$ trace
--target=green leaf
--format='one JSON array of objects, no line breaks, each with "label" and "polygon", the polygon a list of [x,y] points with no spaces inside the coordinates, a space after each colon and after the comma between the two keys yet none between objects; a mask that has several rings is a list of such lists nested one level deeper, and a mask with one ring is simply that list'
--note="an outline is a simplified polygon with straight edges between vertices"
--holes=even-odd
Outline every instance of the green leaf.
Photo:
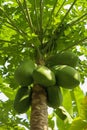
[{"label": "green leaf", "polygon": [[[73,114],[72,101],[70,93],[70,91],[66,89],[63,89],[63,104],[64,108],[70,113],[71,116]],[[67,104],[67,102],[68,102],[68,103]]]},{"label": "green leaf", "polygon": [[15,90],[11,88],[10,88],[8,84],[3,83],[1,88],[1,92],[3,92],[10,100],[14,100],[14,98],[16,94],[16,91],[18,90]]},{"label": "green leaf", "polygon": [[86,96],[82,99],[80,109],[80,115],[82,118],[83,119],[87,120],[87,96]]},{"label": "green leaf", "polygon": [[[81,104],[83,97],[84,99],[84,94],[82,90],[81,91],[80,87],[76,87],[74,90],[75,98],[76,105],[78,110],[78,113],[79,116],[81,112],[81,108],[80,110],[81,106]],[[73,111],[76,111],[77,111],[77,110],[75,110],[75,107]],[[73,98],[72,100],[74,101]],[[75,105],[75,104],[74,103],[74,105]]]},{"label": "green leaf", "polygon": [[81,117],[78,117],[74,119],[69,130],[80,130],[78,129],[82,130],[86,130],[87,128],[87,121],[86,120],[82,120]]},{"label": "green leaf", "polygon": [[3,80],[1,76],[0,77],[0,84],[4,83],[3,82]]}]

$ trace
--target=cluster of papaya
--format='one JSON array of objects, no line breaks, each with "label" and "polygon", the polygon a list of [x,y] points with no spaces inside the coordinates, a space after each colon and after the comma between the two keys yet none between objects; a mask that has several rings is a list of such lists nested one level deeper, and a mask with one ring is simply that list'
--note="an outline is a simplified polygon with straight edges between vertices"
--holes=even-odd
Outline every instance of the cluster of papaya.
[{"label": "cluster of papaya", "polygon": [[[48,106],[55,108],[60,107],[58,106],[62,105],[62,101],[63,99],[60,86],[68,89],[72,89],[77,86],[79,85],[80,81],[80,75],[78,71],[74,68],[77,66],[78,62],[78,58],[74,53],[70,52],[63,52],[65,53],[57,54],[53,55],[47,59],[45,67],[44,65],[35,66],[34,62],[30,59],[27,59],[29,60],[23,62],[17,69],[15,72],[15,77],[18,82],[22,87],[19,89],[15,98],[14,105],[15,110],[19,113],[23,113],[26,112],[31,104],[31,97],[32,93],[29,86],[32,84],[38,84],[42,86],[46,90],[47,94],[47,100]],[[26,87],[27,86],[29,87]]]},{"label": "cluster of papaya", "polygon": [[25,113],[29,108],[31,104],[31,98],[32,90],[30,88],[26,87],[22,87],[18,89],[14,102],[14,109],[15,109],[17,113],[22,114],[20,113]]},{"label": "cluster of papaya", "polygon": [[80,76],[79,72],[74,68],[78,65],[79,58],[78,60],[78,57],[75,53],[71,52],[65,52],[63,53],[57,54],[50,56],[47,60],[46,65],[51,68],[51,69],[54,73],[56,78],[56,83],[57,85],[68,89],[72,89],[77,86],[79,85],[80,81]]},{"label": "cluster of papaya", "polygon": [[20,113],[25,113],[29,108],[31,105],[32,90],[33,89],[29,86],[32,84],[33,80],[32,74],[34,69],[35,69],[35,65],[33,61],[29,58],[29,59],[24,60],[18,67],[15,72],[14,76],[17,81],[21,87],[19,88],[16,94],[14,101],[14,109],[15,109],[17,113],[22,114]]}]

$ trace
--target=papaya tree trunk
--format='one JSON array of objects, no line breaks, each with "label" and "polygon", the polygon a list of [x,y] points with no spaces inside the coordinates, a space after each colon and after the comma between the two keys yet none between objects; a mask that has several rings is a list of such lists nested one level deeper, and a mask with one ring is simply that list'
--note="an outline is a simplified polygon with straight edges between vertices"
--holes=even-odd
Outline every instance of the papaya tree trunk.
[{"label": "papaya tree trunk", "polygon": [[30,130],[47,130],[48,128],[48,119],[47,104],[47,98],[46,93],[44,88],[38,85],[34,85],[33,89],[32,98],[31,110],[30,125]]}]

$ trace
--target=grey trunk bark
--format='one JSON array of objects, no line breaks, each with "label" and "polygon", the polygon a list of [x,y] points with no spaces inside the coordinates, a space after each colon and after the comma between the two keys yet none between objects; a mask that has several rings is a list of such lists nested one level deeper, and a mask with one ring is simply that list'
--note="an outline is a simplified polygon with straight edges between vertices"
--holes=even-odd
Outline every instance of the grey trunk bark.
[{"label": "grey trunk bark", "polygon": [[44,88],[38,85],[35,85],[33,88],[32,101],[31,110],[30,125],[30,130],[48,130],[48,119],[47,104],[47,96]]}]

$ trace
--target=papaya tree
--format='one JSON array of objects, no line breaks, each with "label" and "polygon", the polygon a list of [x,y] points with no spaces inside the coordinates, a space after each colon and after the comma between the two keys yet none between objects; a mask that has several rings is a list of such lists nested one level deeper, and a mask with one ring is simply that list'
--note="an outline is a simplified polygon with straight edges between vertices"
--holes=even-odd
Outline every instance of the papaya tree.
[{"label": "papaya tree", "polygon": [[[7,96],[7,100],[5,101],[0,100],[0,127],[2,130],[6,129],[9,130],[13,129],[24,130],[28,129],[33,130],[48,130],[49,128],[53,129],[66,130],[78,130],[76,129],[87,130],[87,111],[86,113],[87,105],[87,100],[86,91],[85,94],[81,86],[84,82],[87,75],[87,60],[86,62],[87,54],[87,1],[85,0],[50,0],[49,1],[43,0],[1,0],[0,3],[0,92]],[[21,118],[21,114],[25,113],[26,119]],[[50,115],[50,109],[52,109],[52,113]]]}]

